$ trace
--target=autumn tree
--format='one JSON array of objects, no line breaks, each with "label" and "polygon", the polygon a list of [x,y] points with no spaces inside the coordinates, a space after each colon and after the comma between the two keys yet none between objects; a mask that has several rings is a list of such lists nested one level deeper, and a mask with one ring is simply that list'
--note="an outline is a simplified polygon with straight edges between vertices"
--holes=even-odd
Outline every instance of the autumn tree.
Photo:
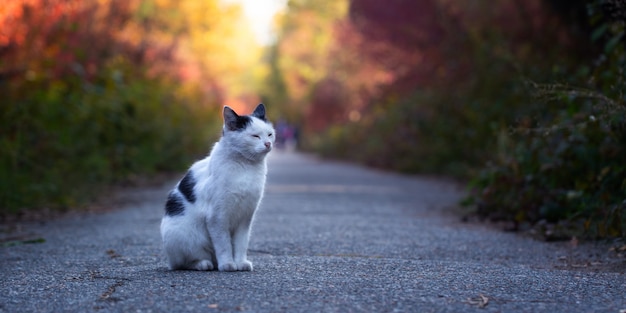
[{"label": "autumn tree", "polygon": [[[549,1],[485,0],[464,2],[451,0],[390,1],[350,0],[346,13],[328,21],[306,1],[292,1],[284,19],[293,22],[284,24],[275,50],[272,82],[303,119],[308,147],[325,155],[346,158],[375,166],[410,172],[443,173],[469,179],[479,172],[479,209],[484,214],[522,221],[557,220],[574,216],[589,218],[584,225],[597,225],[599,236],[624,234],[623,203],[623,162],[617,157],[623,149],[623,67],[624,58],[623,1]],[[323,51],[318,51],[318,42],[311,34],[321,20],[331,34]],[[305,15],[298,5],[302,6],[315,14]]]},{"label": "autumn tree", "polygon": [[333,43],[336,30],[336,24],[346,15],[348,2],[344,0],[340,1],[326,0],[322,1],[300,0],[288,1],[287,12],[278,19],[278,41],[275,47],[270,48],[269,59],[271,71],[265,93],[265,97],[271,101],[275,99],[276,104],[281,106],[282,114],[297,122],[302,122],[303,113],[310,109],[311,89],[326,76],[329,64],[333,57],[330,48]]},{"label": "autumn tree", "polygon": [[74,205],[90,197],[95,187],[157,171],[177,169],[200,153],[206,153],[208,139],[218,135],[221,122],[219,111],[224,102],[255,90],[248,71],[257,56],[257,48],[237,6],[221,4],[218,0],[186,1],[146,0],[17,0],[4,3],[0,7],[0,154],[0,210],[4,213],[44,207],[61,208]]}]

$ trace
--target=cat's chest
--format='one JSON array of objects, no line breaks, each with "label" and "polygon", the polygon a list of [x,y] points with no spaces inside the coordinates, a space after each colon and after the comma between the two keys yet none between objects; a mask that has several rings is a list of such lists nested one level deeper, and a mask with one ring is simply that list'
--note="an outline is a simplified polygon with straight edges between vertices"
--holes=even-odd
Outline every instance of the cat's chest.
[{"label": "cat's chest", "polygon": [[250,172],[233,173],[226,175],[222,178],[222,182],[227,189],[233,193],[244,194],[250,193],[251,194],[256,194],[262,192],[265,182],[265,175],[261,175],[257,173],[249,171]]},{"label": "cat's chest", "polygon": [[266,179],[263,168],[244,168],[232,166],[223,166],[206,176],[200,187],[200,192],[209,195],[207,196],[234,195],[240,197],[251,197],[255,198],[260,196],[263,191]]}]

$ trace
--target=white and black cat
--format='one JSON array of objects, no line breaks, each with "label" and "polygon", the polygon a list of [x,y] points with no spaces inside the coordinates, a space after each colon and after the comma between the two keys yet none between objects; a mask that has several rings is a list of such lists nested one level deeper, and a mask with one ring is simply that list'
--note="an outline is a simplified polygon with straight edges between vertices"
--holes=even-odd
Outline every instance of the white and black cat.
[{"label": "white and black cat", "polygon": [[224,125],[221,139],[214,145],[209,156],[193,164],[185,176],[169,194],[165,207],[165,214],[161,223],[161,234],[170,269],[237,271],[251,271],[253,267],[251,262],[246,259],[252,221],[263,194],[267,171],[266,156],[271,151],[275,138],[275,132],[271,123],[266,120],[264,104],[259,104],[251,115],[240,116],[226,105],[223,111]]}]

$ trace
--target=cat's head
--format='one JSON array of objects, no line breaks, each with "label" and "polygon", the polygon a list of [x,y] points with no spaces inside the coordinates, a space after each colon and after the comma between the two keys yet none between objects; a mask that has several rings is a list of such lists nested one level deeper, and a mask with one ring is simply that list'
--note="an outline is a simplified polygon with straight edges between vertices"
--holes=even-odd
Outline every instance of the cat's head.
[{"label": "cat's head", "polygon": [[255,109],[251,115],[239,115],[229,107],[225,106],[223,112],[224,121],[223,134],[223,138],[227,140],[227,144],[245,157],[251,160],[258,160],[263,158],[273,147],[276,135],[272,124],[266,119],[265,112],[265,106],[261,103]]}]

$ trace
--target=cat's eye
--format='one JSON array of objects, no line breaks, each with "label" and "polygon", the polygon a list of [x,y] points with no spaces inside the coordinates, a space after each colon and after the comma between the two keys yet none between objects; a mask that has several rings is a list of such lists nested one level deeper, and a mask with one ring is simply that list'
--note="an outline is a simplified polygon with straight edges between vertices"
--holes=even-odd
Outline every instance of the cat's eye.
[{"label": "cat's eye", "polygon": [[260,136],[258,135],[251,135],[254,137],[260,139]]},{"label": "cat's eye", "polygon": [[270,133],[269,132],[268,137],[272,137],[273,135],[274,134]]}]

